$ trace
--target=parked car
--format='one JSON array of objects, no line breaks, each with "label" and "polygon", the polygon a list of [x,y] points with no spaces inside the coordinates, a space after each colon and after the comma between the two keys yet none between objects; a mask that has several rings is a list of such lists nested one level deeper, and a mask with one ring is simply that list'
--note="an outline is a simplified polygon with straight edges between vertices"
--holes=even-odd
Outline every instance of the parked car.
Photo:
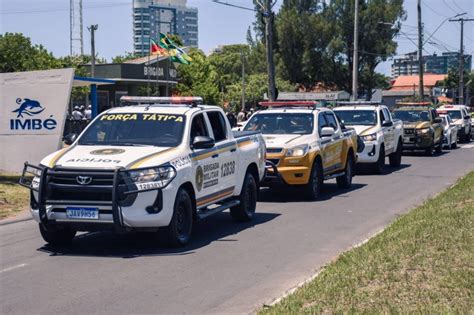
[{"label": "parked car", "polygon": [[261,186],[289,185],[303,188],[309,200],[317,199],[324,180],[335,178],[339,187],[346,188],[351,186],[357,154],[357,136],[355,131],[343,129],[333,111],[326,108],[315,108],[315,102],[261,102],[260,105],[269,108],[255,113],[244,126],[244,131],[258,131],[262,133],[267,147],[267,175]]},{"label": "parked car", "polygon": [[359,101],[357,102],[340,102],[337,107],[333,110],[345,126],[354,128],[364,142],[365,147],[363,151],[359,153],[357,163],[368,164],[372,166],[376,173],[382,173],[385,165],[385,158],[389,156],[390,165],[395,167],[400,166],[402,157],[403,135],[403,122],[398,119],[393,119],[389,110],[386,106],[375,103]]},{"label": "parked car", "polygon": [[471,127],[472,120],[467,106],[463,105],[443,105],[445,106],[440,106],[437,110],[438,113],[441,114],[449,115],[458,129],[458,135],[459,141],[465,143],[470,142],[471,131],[472,125]]},{"label": "parked car", "polygon": [[[41,234],[46,242],[56,244],[71,241],[78,231],[87,231],[112,229],[120,232],[132,230],[145,231],[158,231],[168,245],[181,246],[189,242],[195,220],[229,209],[232,217],[240,222],[252,220],[256,208],[257,190],[265,171],[265,144],[259,132],[245,132],[233,133],[222,109],[216,106],[197,105],[201,98],[124,97],[126,102],[138,104],[108,110],[97,117],[78,137],[68,136],[65,140],[70,146],[45,157],[37,167],[26,163],[20,183],[31,189],[31,214],[38,223]],[[27,174],[35,175],[32,180],[28,180]]]},{"label": "parked car", "polygon": [[394,118],[402,120],[404,125],[403,148],[405,150],[424,150],[427,156],[432,156],[434,151],[441,152],[443,147],[443,142],[444,132],[442,124],[442,120],[439,115],[430,103],[423,102],[419,103],[415,102],[411,103],[398,103],[392,114]]},{"label": "parked car", "polygon": [[441,115],[439,116],[443,119],[442,123],[444,130],[444,139],[443,146],[449,149],[455,149],[457,146],[457,133],[458,129],[456,125],[454,123],[449,115]]}]

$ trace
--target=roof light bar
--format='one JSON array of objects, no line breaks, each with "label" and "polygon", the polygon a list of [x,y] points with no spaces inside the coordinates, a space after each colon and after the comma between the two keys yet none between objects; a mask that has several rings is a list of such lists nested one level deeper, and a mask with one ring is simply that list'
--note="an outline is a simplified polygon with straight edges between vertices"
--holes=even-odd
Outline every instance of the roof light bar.
[{"label": "roof light bar", "polygon": [[258,105],[265,107],[308,107],[315,108],[318,104],[318,102],[314,101],[263,101],[258,103],[260,104]]},{"label": "roof light bar", "polygon": [[381,105],[381,102],[373,101],[367,101],[361,100],[359,101],[340,101],[336,103],[336,106],[348,106],[353,105],[355,106],[360,105],[377,106]]},{"label": "roof light bar", "polygon": [[120,101],[124,103],[147,104],[145,105],[154,104],[187,104],[191,105],[202,104],[203,100],[202,97],[181,96],[173,97],[161,97],[139,96],[121,96]]},{"label": "roof light bar", "polygon": [[432,106],[432,103],[430,102],[400,102],[395,104],[397,105],[395,106]]}]

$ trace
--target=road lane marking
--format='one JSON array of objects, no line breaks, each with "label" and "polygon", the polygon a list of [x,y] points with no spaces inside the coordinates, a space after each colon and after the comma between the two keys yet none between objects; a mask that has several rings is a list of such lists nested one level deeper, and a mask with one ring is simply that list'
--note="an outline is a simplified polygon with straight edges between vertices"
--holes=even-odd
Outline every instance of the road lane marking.
[{"label": "road lane marking", "polygon": [[27,266],[27,264],[21,264],[14,266],[10,267],[0,270],[0,274],[6,272],[20,268]]}]

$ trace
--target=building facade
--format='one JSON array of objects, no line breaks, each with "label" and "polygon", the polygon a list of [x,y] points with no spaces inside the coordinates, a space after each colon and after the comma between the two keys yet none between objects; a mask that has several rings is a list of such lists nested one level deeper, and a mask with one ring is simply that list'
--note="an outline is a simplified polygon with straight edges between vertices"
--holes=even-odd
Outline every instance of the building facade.
[{"label": "building facade", "polygon": [[133,0],[133,31],[134,53],[138,55],[144,56],[148,54],[150,47],[150,39],[159,40],[159,33],[178,35],[183,41],[184,46],[198,47],[198,12],[197,8],[186,7],[186,0]]},{"label": "building facade", "polygon": [[[458,69],[459,65],[459,52],[445,52],[440,55],[435,54],[427,56],[423,56],[425,73],[440,74],[447,74],[449,69]],[[416,52],[412,52],[404,55],[402,57],[394,59],[391,69],[392,78],[396,78],[403,75],[415,75],[419,74],[419,70],[418,57]],[[469,72],[472,68],[472,55],[464,55],[464,69]]]}]

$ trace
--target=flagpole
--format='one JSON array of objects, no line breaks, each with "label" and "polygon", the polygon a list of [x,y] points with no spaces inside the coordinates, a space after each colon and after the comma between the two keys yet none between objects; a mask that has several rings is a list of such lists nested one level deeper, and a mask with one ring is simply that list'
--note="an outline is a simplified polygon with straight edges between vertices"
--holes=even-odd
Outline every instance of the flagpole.
[{"label": "flagpole", "polygon": [[157,55],[156,58],[156,96],[159,96],[160,92],[159,94],[159,70],[158,72],[159,68],[159,55]]},{"label": "flagpole", "polygon": [[148,62],[147,66],[146,64],[147,70],[147,96],[150,96],[150,69],[149,67],[150,63],[150,59],[151,41],[151,36],[149,39]]},{"label": "flagpole", "polygon": [[169,79],[170,63],[171,55],[170,57],[169,48],[168,50],[167,64],[166,81],[166,96],[169,96],[169,86],[168,88],[169,81],[168,83]]}]

